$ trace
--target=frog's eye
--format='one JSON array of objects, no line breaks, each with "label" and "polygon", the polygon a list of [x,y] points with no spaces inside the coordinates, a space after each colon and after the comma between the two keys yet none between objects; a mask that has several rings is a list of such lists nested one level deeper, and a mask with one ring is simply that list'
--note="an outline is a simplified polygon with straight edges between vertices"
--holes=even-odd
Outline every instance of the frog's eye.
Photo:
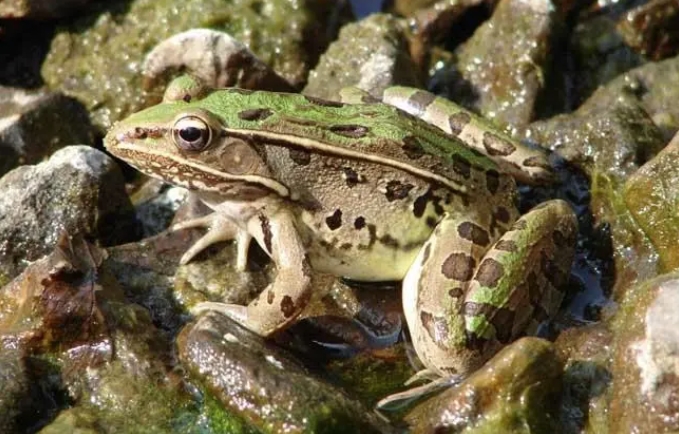
[{"label": "frog's eye", "polygon": [[176,146],[182,150],[189,151],[200,151],[204,149],[209,145],[212,138],[212,130],[206,122],[200,118],[195,116],[186,116],[176,121],[172,129],[172,137]]}]

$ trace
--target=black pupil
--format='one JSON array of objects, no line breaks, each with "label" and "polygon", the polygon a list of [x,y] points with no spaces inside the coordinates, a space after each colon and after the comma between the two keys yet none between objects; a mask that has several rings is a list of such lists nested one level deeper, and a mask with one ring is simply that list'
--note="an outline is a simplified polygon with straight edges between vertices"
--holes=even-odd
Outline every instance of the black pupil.
[{"label": "black pupil", "polygon": [[203,130],[199,128],[193,127],[182,128],[179,132],[181,139],[187,142],[194,142],[202,138]]}]

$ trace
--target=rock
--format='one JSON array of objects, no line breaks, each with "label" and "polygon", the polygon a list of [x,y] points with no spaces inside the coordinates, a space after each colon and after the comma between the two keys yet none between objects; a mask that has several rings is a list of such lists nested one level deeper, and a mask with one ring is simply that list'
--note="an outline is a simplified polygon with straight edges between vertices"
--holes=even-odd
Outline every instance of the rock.
[{"label": "rock", "polygon": [[93,124],[105,131],[113,122],[157,101],[161,94],[161,89],[142,90],[141,66],[144,55],[160,42],[177,33],[195,28],[210,28],[233,34],[283,77],[298,88],[304,82],[308,70],[335,35],[340,24],[347,19],[347,4],[343,2],[327,2],[280,0],[268,1],[265,6],[246,0],[138,0],[131,2],[99,2],[90,15],[60,30],[53,40],[42,67],[42,75],[48,86],[83,101],[91,112]]},{"label": "rock", "polygon": [[460,76],[453,87],[451,99],[477,111],[501,126],[519,127],[528,124],[535,116],[535,103],[545,84],[545,71],[550,60],[551,41],[557,22],[557,16],[550,0],[525,1],[521,0],[501,0],[495,10],[492,17],[478,28],[472,37],[458,48],[456,68]]},{"label": "rock", "polygon": [[0,224],[0,284],[19,273],[27,261],[36,260],[53,249],[60,234],[64,231],[74,234],[78,233],[98,240],[105,246],[131,239],[137,232],[132,207],[124,189],[124,180],[115,162],[101,151],[85,146],[69,146],[54,153],[49,160],[34,166],[22,166],[13,170],[0,179]]},{"label": "rock", "polygon": [[562,332],[556,340],[555,345],[565,362],[561,414],[559,425],[563,434],[591,433],[607,432],[608,393],[611,385],[612,375],[610,371],[611,347],[613,335],[607,323],[599,323],[583,327],[574,327]]},{"label": "rock", "polygon": [[339,390],[316,378],[289,355],[246,330],[224,316],[216,313],[208,313],[184,329],[178,339],[179,358],[191,376],[199,382],[229,410],[259,429],[266,432],[312,433],[319,432],[388,432],[389,428],[372,413],[357,402],[348,398]]},{"label": "rock", "polygon": [[654,60],[660,60],[678,54],[679,32],[679,4],[674,0],[652,0],[635,8],[623,15],[617,24],[617,29],[626,43],[646,58]]},{"label": "rock", "polygon": [[175,35],[161,42],[145,57],[142,69],[146,80],[145,87],[153,86],[156,80],[171,71],[181,71],[195,76],[208,86],[213,88],[234,87],[257,90],[265,90],[283,92],[294,92],[295,88],[253,54],[244,44],[227,33],[206,29],[193,29]]},{"label": "rock", "polygon": [[[126,300],[123,293],[111,277],[104,264],[105,252],[77,237],[62,236],[54,252],[26,268],[24,272],[0,291],[0,333],[6,341],[15,340],[14,346],[22,349],[21,353],[3,352],[3,357],[10,357],[25,370],[28,384],[39,386],[43,393],[42,400],[30,408],[31,426],[38,428],[51,420],[59,409],[71,408],[70,416],[59,417],[56,427],[70,426],[81,428],[107,427],[104,432],[133,432],[143,425],[145,432],[169,432],[179,426],[195,424],[199,416],[194,398],[188,393],[182,379],[173,373],[171,346],[173,336],[162,332],[155,327],[147,310]],[[30,388],[18,394],[8,381],[0,393],[0,402],[13,397],[13,411],[31,397]],[[59,432],[47,427],[45,432]]]},{"label": "rock", "polygon": [[650,433],[673,432],[679,430],[679,353],[679,325],[675,307],[679,304],[679,274],[671,273],[640,284],[629,290],[620,305],[620,310],[612,325],[616,337],[613,347],[612,378],[611,393],[609,398],[608,421],[609,432],[646,432]]},{"label": "rock", "polygon": [[416,86],[420,82],[416,67],[408,55],[404,24],[392,16],[381,14],[375,14],[357,23],[350,24],[342,28],[339,39],[331,44],[321,58],[315,69],[310,73],[307,85],[304,90],[305,94],[337,101],[340,89],[352,86],[368,91],[378,98],[386,87],[394,85]]},{"label": "rock", "polygon": [[626,206],[641,229],[650,240],[656,253],[660,256],[661,269],[667,271],[679,268],[679,247],[676,242],[679,237],[679,220],[677,204],[679,200],[679,170],[676,163],[679,156],[679,133],[671,142],[654,158],[639,169],[627,180],[624,190],[624,198]]},{"label": "rock", "polygon": [[610,9],[608,13],[596,14],[584,14],[573,28],[570,38],[569,44],[572,54],[561,63],[566,74],[565,79],[566,86],[573,86],[565,106],[577,107],[601,86],[609,85],[612,80],[630,70],[644,64],[642,57],[625,44],[616,27],[620,13],[614,9]]},{"label": "rock", "polygon": [[19,164],[35,164],[64,146],[78,143],[90,145],[94,144],[94,131],[90,123],[88,114],[83,106],[75,100],[60,94],[41,91],[28,91],[14,88],[0,87],[0,177]]},{"label": "rock", "polygon": [[412,433],[472,433],[509,432],[514,433],[557,432],[559,404],[563,367],[551,342],[538,338],[523,338],[506,347],[481,368],[459,385],[453,387],[415,407],[405,417]]},{"label": "rock", "polygon": [[61,0],[57,1],[41,0],[4,0],[0,5],[0,18],[9,18],[11,19],[22,18],[46,20],[51,19],[61,18],[82,9],[91,0]]}]

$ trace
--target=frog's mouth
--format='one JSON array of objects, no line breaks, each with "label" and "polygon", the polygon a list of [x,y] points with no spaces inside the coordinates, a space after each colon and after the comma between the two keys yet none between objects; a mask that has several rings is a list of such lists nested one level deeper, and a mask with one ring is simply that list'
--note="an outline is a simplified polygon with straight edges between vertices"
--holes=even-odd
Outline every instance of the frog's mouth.
[{"label": "frog's mouth", "polygon": [[158,150],[151,150],[146,146],[138,145],[133,143],[117,141],[111,149],[112,153],[130,164],[145,174],[168,182],[176,185],[195,190],[210,191],[221,193],[231,190],[234,184],[241,183],[257,185],[273,192],[282,197],[289,197],[290,191],[286,186],[270,178],[250,174],[238,175],[229,173],[183,158],[179,155],[173,154]]}]

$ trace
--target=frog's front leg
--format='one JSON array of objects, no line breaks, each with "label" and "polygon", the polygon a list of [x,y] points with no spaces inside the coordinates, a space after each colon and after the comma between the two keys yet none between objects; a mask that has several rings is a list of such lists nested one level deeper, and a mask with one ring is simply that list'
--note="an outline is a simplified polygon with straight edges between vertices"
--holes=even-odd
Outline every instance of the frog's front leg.
[{"label": "frog's front leg", "polygon": [[176,224],[172,226],[171,230],[175,231],[183,229],[201,227],[208,227],[208,232],[191,246],[181,257],[180,262],[183,266],[192,260],[198,253],[215,243],[223,241],[236,240],[237,250],[236,270],[241,271],[245,271],[247,263],[248,250],[252,236],[246,231],[240,228],[228,218],[218,212],[213,212],[208,215],[184,221]]},{"label": "frog's front leg", "polygon": [[440,222],[432,236],[423,247],[404,280],[404,306],[414,345],[419,357],[428,369],[442,375],[465,375],[476,369],[503,346],[522,335],[533,333],[539,324],[556,312],[563,297],[560,288],[567,278],[573,257],[577,227],[576,219],[568,204],[559,200],[553,200],[536,207],[517,221],[504,235],[494,242],[482,225],[461,218],[447,217]]},{"label": "frog's front leg", "polygon": [[217,310],[227,315],[249,329],[263,336],[267,336],[285,327],[294,321],[306,306],[311,296],[312,269],[303,244],[294,224],[294,220],[288,211],[280,210],[270,215],[260,212],[248,221],[248,230],[276,264],[277,272],[273,282],[254,300],[247,306],[218,303],[201,303],[191,310],[196,313],[206,310]]}]

